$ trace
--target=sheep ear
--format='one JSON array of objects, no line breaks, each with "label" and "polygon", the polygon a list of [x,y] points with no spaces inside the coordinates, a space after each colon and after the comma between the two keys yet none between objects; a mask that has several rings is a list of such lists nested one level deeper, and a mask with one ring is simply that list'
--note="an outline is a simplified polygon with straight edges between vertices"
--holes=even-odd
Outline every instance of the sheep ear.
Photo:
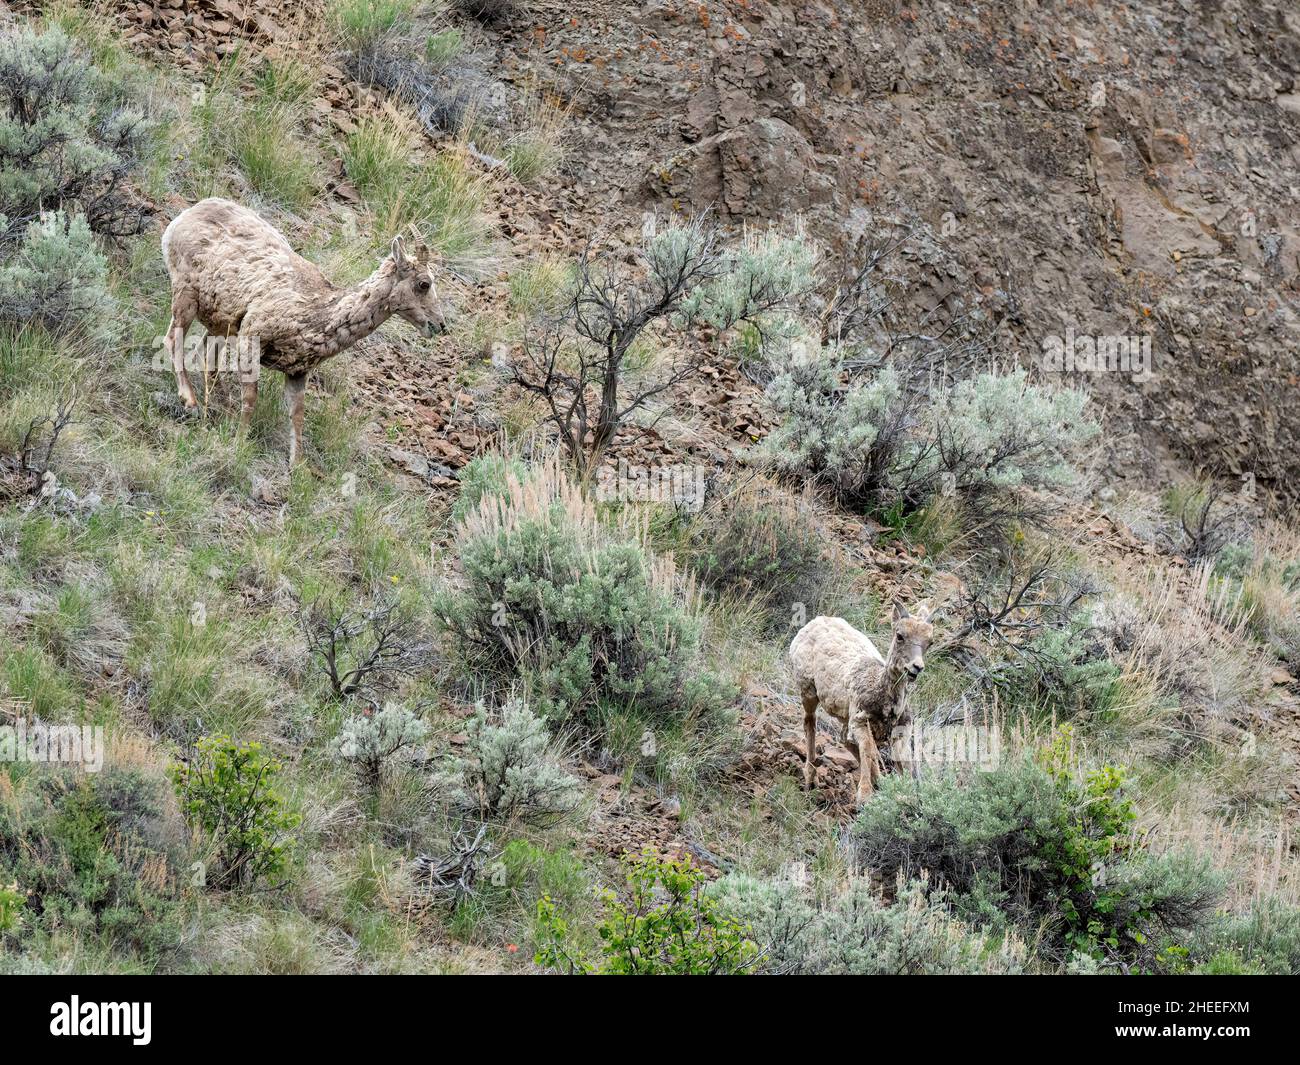
[{"label": "sheep ear", "polygon": [[394,237],[390,247],[390,255],[394,262],[398,268],[399,275],[406,273],[409,261],[406,250],[406,245],[402,236],[399,235]]},{"label": "sheep ear", "polygon": [[895,602],[893,606],[893,620],[896,622],[910,617],[911,616],[905,607],[900,603]]},{"label": "sheep ear", "polygon": [[932,611],[930,605],[926,602],[920,602],[914,609],[913,614],[919,621],[928,621],[932,615]]}]

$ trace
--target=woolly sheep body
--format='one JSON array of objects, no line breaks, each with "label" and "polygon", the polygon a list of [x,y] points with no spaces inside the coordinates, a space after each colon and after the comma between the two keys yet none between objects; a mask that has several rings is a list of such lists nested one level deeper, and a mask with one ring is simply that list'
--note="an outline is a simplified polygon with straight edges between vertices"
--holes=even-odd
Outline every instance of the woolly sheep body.
[{"label": "woolly sheep body", "polygon": [[241,423],[249,425],[256,402],[261,367],[279,370],[286,375],[285,396],[290,408],[290,466],[301,458],[306,381],[309,370],[368,336],[394,313],[432,336],[445,330],[446,324],[424,248],[415,259],[408,257],[401,237],[394,239],[390,253],[367,279],[347,290],[334,286],[315,265],[295,253],[284,235],[250,209],[221,198],[208,198],[181,212],[164,230],[160,244],[172,287],[171,320],[164,343],[176,375],[179,397],[188,409],[198,405],[185,368],[184,339],[189,326],[198,319],[212,336],[237,339],[242,396]]},{"label": "woolly sheep body", "polygon": [[841,618],[820,616],[802,627],[790,645],[790,656],[804,711],[805,745],[804,785],[811,791],[815,783],[816,741],[816,711],[820,706],[843,725],[841,741],[856,751],[859,759],[858,803],[868,799],[883,768],[878,745],[887,743],[892,729],[905,721],[904,690],[908,681],[919,675],[924,666],[923,655],[933,635],[928,605],[920,604],[915,616],[896,604],[893,616],[893,636],[887,656],[882,655],[869,638]]},{"label": "woolly sheep body", "polygon": [[262,366],[290,373],[300,372],[340,351],[352,340],[346,334],[327,339],[328,322],[318,312],[322,300],[339,293],[316,266],[294,252],[284,235],[249,209],[224,199],[208,198],[183,211],[165,229],[161,246],[174,293],[193,294],[196,318],[213,336],[235,336],[246,321],[256,324]]},{"label": "woolly sheep body", "polygon": [[869,638],[840,617],[819,616],[808,623],[796,634],[789,650],[797,683],[801,691],[811,688],[815,693],[822,709],[839,720],[848,723],[855,681],[864,670],[873,666],[884,667],[885,659]]}]

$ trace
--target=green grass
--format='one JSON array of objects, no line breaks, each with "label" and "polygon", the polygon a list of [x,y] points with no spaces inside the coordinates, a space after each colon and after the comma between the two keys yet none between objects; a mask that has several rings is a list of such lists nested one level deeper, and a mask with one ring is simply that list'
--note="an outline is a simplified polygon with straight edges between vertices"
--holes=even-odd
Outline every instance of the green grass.
[{"label": "green grass", "polygon": [[485,180],[473,170],[460,152],[445,149],[429,157],[413,160],[410,147],[414,135],[413,126],[388,116],[363,118],[345,140],[342,156],[347,172],[372,213],[372,234],[377,248],[396,234],[414,230],[451,264],[471,264],[486,254],[490,230],[482,210],[490,190]]},{"label": "green grass", "polygon": [[545,257],[522,264],[511,276],[509,282],[509,308],[519,315],[534,315],[547,311],[556,310],[574,276],[574,268],[570,263],[556,258]]},{"label": "green grass", "polygon": [[233,151],[234,159],[256,190],[273,203],[298,211],[304,210],[310,203],[318,188],[319,164],[294,136],[292,121],[280,107],[269,107],[239,126],[235,133]]},{"label": "green grass", "polygon": [[38,647],[21,645],[0,650],[0,690],[18,702],[24,716],[59,723],[77,722],[86,702],[73,679],[46,653]]},{"label": "green grass", "polygon": [[292,59],[268,61],[254,69],[248,56],[240,49],[227,58],[190,112],[195,129],[189,152],[189,175],[197,199],[204,195],[238,195],[227,170],[231,164],[237,166],[253,189],[270,203],[301,213],[307,210],[319,189],[320,155],[305,137],[306,108],[316,86],[305,63]]},{"label": "green grass", "polygon": [[316,79],[306,61],[292,56],[279,57],[264,57],[254,79],[257,98],[261,103],[296,108],[305,107],[316,93],[317,84]]},{"label": "green grass", "polygon": [[428,35],[425,44],[425,61],[431,66],[436,68],[444,66],[456,59],[464,50],[465,44],[463,33],[455,26]]},{"label": "green grass", "polygon": [[410,28],[419,5],[419,0],[332,0],[327,9],[327,22],[343,47],[357,52],[385,35],[401,33]]}]

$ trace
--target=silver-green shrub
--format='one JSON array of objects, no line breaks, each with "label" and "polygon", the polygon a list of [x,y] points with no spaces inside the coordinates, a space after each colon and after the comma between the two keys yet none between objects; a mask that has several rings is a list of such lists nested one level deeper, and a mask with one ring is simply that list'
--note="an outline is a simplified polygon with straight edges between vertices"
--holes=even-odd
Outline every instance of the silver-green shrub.
[{"label": "silver-green shrub", "polygon": [[[28,225],[11,259],[0,266],[0,320],[39,323],[56,332],[80,331],[95,338],[110,335],[114,301],[107,287],[108,263],[98,248],[85,217],[57,211],[50,212]],[[5,217],[0,214],[0,230],[5,226]]]},{"label": "silver-green shrub", "polygon": [[437,780],[459,807],[488,818],[551,822],[573,811],[582,801],[581,783],[563,770],[545,721],[536,715],[524,700],[511,696],[496,714],[481,705],[469,722],[465,757],[456,757]]},{"label": "silver-green shrub", "polygon": [[769,974],[858,975],[1013,974],[1023,971],[1025,949],[1015,936],[993,937],[973,931],[948,913],[941,892],[931,891],[923,881],[899,881],[896,899],[888,905],[868,879],[854,877],[841,892],[819,900],[812,891],[789,880],[760,879],[734,874],[719,881],[712,890],[721,910],[748,928],[748,934],[762,949],[761,969]]},{"label": "silver-green shrub", "polygon": [[1030,382],[1022,369],[1006,373],[986,372],[951,382],[920,380],[905,367],[887,366],[857,373],[844,349],[831,347],[801,359],[790,359],[769,384],[766,395],[783,420],[765,442],[764,449],[778,469],[812,479],[830,489],[843,504],[882,512],[892,507],[919,508],[939,495],[952,496],[966,505],[978,525],[994,525],[1011,514],[1010,499],[1021,491],[1063,487],[1073,480],[1076,462],[1099,428],[1086,414],[1087,394],[1073,389],[1051,389]]},{"label": "silver-green shrub", "polygon": [[501,689],[520,684],[542,715],[602,727],[607,711],[628,711],[651,727],[701,722],[719,723],[735,692],[706,666],[702,644],[702,624],[688,587],[676,575],[671,560],[656,558],[633,530],[612,530],[599,521],[593,503],[556,463],[532,467],[524,480],[508,474],[500,490],[484,495],[456,527],[463,578],[460,587],[444,594],[437,605],[445,624],[455,636],[467,670],[479,681],[496,682]]},{"label": "silver-green shrub", "polygon": [[65,33],[56,27],[38,31],[29,28],[7,32],[0,39],[0,212],[8,219],[0,228],[0,243],[6,243],[45,210],[61,207],[84,214],[93,233],[122,236],[141,232],[149,216],[148,205],[125,189],[125,179],[147,149],[152,131],[122,83],[101,71]]},{"label": "silver-green shrub", "polygon": [[379,782],[385,766],[402,750],[420,743],[428,733],[428,727],[417,714],[400,704],[388,703],[378,711],[368,709],[348,719],[335,742],[334,749],[338,758],[355,766],[366,781],[373,785]]},{"label": "silver-green shrub", "polygon": [[0,265],[0,318],[20,322],[37,322],[58,331],[78,330],[100,340],[113,335],[113,303],[106,288],[107,266],[91,235],[124,236],[142,232],[151,214],[148,202],[131,191],[127,178],[151,146],[153,133],[122,76],[104,72],[57,26],[41,30],[30,28],[0,30]]}]

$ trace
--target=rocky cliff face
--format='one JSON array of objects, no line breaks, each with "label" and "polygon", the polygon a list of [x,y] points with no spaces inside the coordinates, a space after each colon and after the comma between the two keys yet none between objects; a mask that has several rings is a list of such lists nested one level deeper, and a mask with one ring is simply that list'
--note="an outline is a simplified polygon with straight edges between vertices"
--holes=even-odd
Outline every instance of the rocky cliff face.
[{"label": "rocky cliff face", "polygon": [[[1170,460],[1225,478],[1253,477],[1293,501],[1298,497],[1297,302],[1300,252],[1300,11],[1285,0],[1145,0],[1099,4],[1016,0],[908,5],[882,0],[540,3],[500,33],[506,71],[531,69],[573,95],[578,126],[572,190],[606,223],[610,205],[630,223],[645,208],[714,209],[731,222],[766,222],[803,214],[816,234],[833,244],[859,232],[912,230],[900,253],[916,305],[944,314],[975,311],[997,324],[1002,355],[1038,367],[1057,338],[1137,338],[1133,365],[1117,372],[1063,374],[1101,399],[1113,430],[1104,444],[1113,474],[1147,484],[1164,477]],[[1148,337],[1152,373],[1140,371]]]}]

